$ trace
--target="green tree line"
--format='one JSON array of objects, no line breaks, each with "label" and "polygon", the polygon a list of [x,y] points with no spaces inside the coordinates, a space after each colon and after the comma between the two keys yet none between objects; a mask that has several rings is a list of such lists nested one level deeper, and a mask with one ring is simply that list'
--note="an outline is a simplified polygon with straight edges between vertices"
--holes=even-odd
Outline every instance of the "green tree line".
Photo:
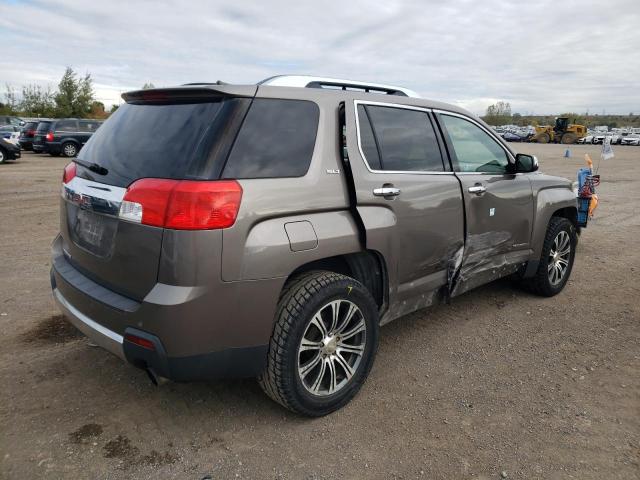
[{"label": "green tree line", "polygon": [[589,128],[606,125],[610,128],[627,127],[640,127],[640,114],[635,114],[631,112],[627,115],[600,115],[596,114],[592,115],[568,112],[560,113],[556,115],[522,115],[519,113],[511,113],[511,107],[509,103],[501,101],[487,107],[486,112],[482,119],[487,123],[494,126],[507,125],[527,126],[532,125],[555,125],[555,117],[569,117],[569,122],[584,125]]},{"label": "green tree line", "polygon": [[107,116],[104,105],[96,100],[91,75],[88,73],[80,77],[71,67],[67,67],[55,91],[35,84],[26,85],[22,87],[20,97],[12,86],[7,84],[3,102],[0,103],[0,114],[30,117],[45,117],[62,118],[66,117],[89,118],[103,118]]}]

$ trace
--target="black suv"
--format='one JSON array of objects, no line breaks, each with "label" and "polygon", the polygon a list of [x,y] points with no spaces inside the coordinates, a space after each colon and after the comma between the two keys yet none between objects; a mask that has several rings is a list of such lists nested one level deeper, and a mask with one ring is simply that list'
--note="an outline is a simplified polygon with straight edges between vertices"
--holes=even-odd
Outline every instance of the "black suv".
[{"label": "black suv", "polygon": [[54,156],[63,155],[67,157],[75,157],[81,148],[89,139],[101,124],[103,122],[95,120],[73,119],[54,120],[50,125],[44,139],[44,152]]},{"label": "black suv", "polygon": [[28,121],[22,128],[21,133],[19,139],[20,146],[25,150],[33,150],[33,142],[36,132],[37,127],[40,122],[38,121]]}]

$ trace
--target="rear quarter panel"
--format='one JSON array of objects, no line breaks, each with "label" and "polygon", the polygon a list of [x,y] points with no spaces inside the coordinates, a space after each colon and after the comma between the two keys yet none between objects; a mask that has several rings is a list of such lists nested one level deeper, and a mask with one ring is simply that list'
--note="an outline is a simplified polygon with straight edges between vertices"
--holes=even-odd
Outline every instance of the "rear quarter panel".
[{"label": "rear quarter panel", "polygon": [[[267,87],[261,86],[257,94],[258,98],[306,99],[315,102],[319,108],[319,122],[314,152],[308,172],[304,177],[263,179],[239,179],[243,189],[242,201],[238,217],[234,226],[223,231],[222,281],[253,280],[289,276],[296,268],[312,261],[341,254],[352,253],[360,250],[358,228],[349,212],[348,189],[341,162],[339,148],[339,122],[338,115],[339,99],[329,92],[313,91],[307,93],[305,89]],[[295,239],[288,238],[298,229],[286,229],[285,224],[294,222],[309,222],[312,227],[303,238]],[[292,249],[294,242],[303,245],[297,252]],[[307,237],[309,232],[316,235],[317,243]]]}]

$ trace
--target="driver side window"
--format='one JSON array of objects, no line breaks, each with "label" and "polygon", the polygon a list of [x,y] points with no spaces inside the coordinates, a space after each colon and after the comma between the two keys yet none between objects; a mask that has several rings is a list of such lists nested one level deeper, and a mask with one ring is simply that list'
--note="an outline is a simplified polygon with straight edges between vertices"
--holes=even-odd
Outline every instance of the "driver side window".
[{"label": "driver side window", "polygon": [[441,118],[447,131],[455,152],[454,165],[454,170],[458,172],[489,173],[495,173],[499,174],[506,173],[509,161],[505,151],[489,134],[473,123],[462,118],[443,114],[439,117]]}]

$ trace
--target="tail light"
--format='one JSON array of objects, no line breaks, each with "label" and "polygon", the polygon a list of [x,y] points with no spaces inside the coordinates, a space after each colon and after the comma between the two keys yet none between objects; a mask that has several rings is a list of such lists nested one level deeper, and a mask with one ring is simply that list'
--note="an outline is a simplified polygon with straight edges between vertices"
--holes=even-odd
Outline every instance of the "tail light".
[{"label": "tail light", "polygon": [[119,215],[122,219],[147,225],[180,230],[202,230],[228,228],[234,224],[239,210],[242,194],[242,188],[235,180],[211,181],[172,180],[164,179],[141,179],[134,182],[127,190],[121,204]]},{"label": "tail light", "polygon": [[62,183],[65,184],[69,183],[76,175],[76,163],[72,162],[65,166],[63,173]]},{"label": "tail light", "polygon": [[49,131],[46,135],[46,141],[50,142],[54,140],[54,135],[52,131]]},{"label": "tail light", "polygon": [[26,136],[28,137],[32,137],[34,136],[36,131],[32,129],[26,131]]}]

